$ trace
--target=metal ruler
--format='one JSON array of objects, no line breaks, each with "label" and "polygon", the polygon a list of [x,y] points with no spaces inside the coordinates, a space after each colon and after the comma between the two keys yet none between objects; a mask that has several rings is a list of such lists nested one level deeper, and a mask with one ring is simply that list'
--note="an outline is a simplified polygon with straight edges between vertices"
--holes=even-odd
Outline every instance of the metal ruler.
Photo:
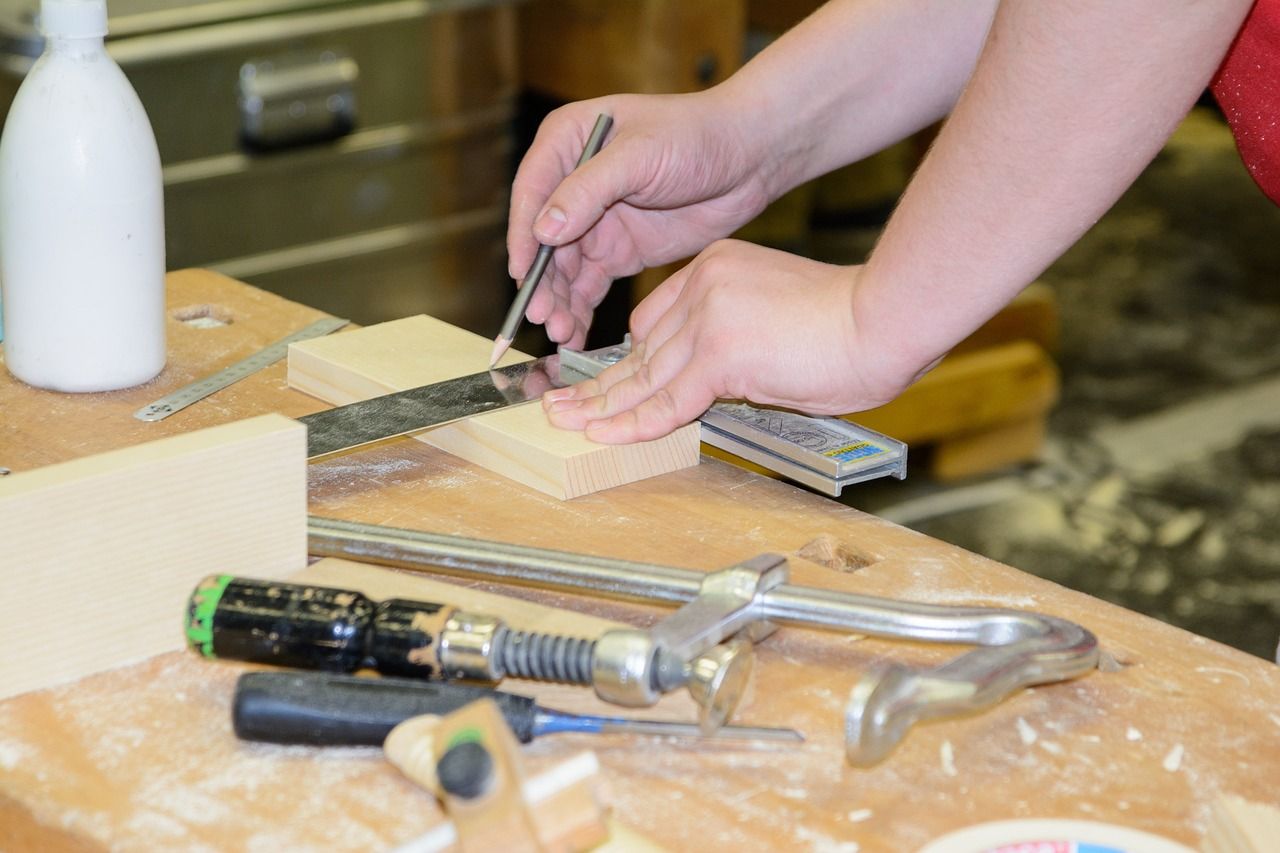
[{"label": "metal ruler", "polygon": [[209,376],[181,388],[136,411],[133,416],[141,421],[153,422],[162,420],[172,414],[278,361],[286,355],[290,343],[326,335],[348,324],[350,320],[330,317],[319,320],[239,361]]},{"label": "metal ruler", "polygon": [[[886,476],[905,479],[908,445],[840,418],[808,416],[780,409],[760,408],[741,403],[715,403],[701,418],[701,441],[764,467],[792,480],[829,495],[839,496],[844,486]],[[630,353],[629,338],[618,346],[585,353],[561,349],[560,354],[562,372],[586,377],[593,376]]]}]

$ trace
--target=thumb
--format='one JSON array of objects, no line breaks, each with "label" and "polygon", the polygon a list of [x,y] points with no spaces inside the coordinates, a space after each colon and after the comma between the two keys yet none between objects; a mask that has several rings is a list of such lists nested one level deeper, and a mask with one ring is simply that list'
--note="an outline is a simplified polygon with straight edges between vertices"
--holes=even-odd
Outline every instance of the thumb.
[{"label": "thumb", "polygon": [[567,175],[552,193],[534,221],[533,231],[535,237],[540,243],[557,246],[577,240],[593,226],[610,206],[633,193],[644,179],[637,172],[637,164],[634,158],[628,157],[625,144],[615,144],[606,147],[593,158]]}]

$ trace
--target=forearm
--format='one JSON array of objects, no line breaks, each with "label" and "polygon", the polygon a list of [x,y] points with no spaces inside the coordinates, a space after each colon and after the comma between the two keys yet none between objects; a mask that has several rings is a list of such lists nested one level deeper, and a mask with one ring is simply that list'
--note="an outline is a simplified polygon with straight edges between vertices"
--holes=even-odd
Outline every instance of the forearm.
[{"label": "forearm", "polygon": [[997,0],[832,0],[771,45],[713,93],[726,101],[749,137],[743,146],[758,151],[765,182],[773,198],[805,181],[875,153],[947,115],[973,69],[990,24]]},{"label": "forearm", "polygon": [[1151,160],[1206,86],[1248,9],[1250,0],[1208,0],[1170,5],[1164,0],[1077,0],[1073,2],[1003,2],[972,79],[872,253],[853,309],[858,327],[879,339],[901,370],[921,370],[981,324],[1064,252],[1109,208]]}]

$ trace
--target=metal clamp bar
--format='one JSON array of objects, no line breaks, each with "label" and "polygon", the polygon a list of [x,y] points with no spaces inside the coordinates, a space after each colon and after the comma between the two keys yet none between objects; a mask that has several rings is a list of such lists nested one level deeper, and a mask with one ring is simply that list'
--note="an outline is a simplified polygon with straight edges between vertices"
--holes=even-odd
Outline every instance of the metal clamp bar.
[{"label": "metal clamp bar", "polygon": [[[884,758],[918,720],[973,712],[991,706],[1021,687],[1069,679],[1085,674],[1096,666],[1099,648],[1093,634],[1073,622],[1040,614],[1009,609],[929,605],[784,584],[760,592],[753,609],[770,622],[897,638],[979,646],[936,668],[916,669],[892,663],[863,677],[853,689],[846,710],[846,755],[852,765],[869,766]],[[309,553],[480,579],[503,581],[661,603],[683,603],[696,599],[707,575],[698,571],[314,517],[309,520]]]}]

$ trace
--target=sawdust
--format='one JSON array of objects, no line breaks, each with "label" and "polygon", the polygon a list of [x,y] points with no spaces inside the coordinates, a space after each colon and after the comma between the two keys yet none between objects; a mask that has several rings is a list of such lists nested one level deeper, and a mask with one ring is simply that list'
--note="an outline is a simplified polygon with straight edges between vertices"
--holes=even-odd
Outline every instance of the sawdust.
[{"label": "sawdust", "polygon": [[[229,731],[229,704],[234,670],[186,654],[165,655],[136,668],[105,673],[70,687],[34,694],[0,705],[0,754],[9,766],[0,791],[14,784],[36,793],[33,813],[51,816],[66,829],[97,840],[114,850],[180,849],[212,851],[202,836],[211,829],[247,850],[364,850],[385,848],[430,826],[435,800],[424,794],[422,810],[406,814],[389,804],[404,796],[404,783],[376,749],[325,750],[240,744]],[[25,743],[36,725],[45,726],[55,720],[67,737],[33,746]],[[175,703],[184,708],[182,728],[165,725]],[[288,813],[291,819],[283,827],[269,817]],[[192,685],[176,694],[171,687],[179,681]],[[85,784],[66,785],[62,780],[81,778]]]},{"label": "sawdust", "polygon": [[1029,746],[1035,743],[1038,738],[1036,730],[1027,723],[1024,718],[1018,717],[1016,722],[1018,730],[1019,736],[1023,744]]},{"label": "sawdust", "polygon": [[939,754],[941,768],[944,774],[953,778],[958,776],[958,771],[955,762],[954,748],[949,740],[944,740],[940,747]]}]

